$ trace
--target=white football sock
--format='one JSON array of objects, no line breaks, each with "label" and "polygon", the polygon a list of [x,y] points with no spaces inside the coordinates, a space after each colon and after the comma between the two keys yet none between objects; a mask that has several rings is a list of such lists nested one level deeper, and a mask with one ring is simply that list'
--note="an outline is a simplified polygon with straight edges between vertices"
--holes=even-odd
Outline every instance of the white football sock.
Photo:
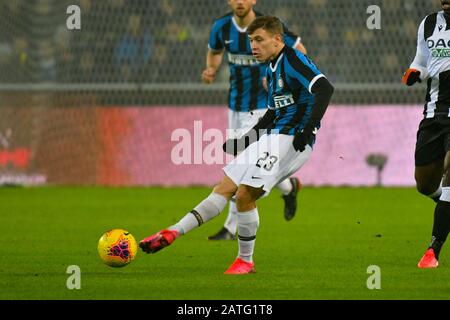
[{"label": "white football sock", "polygon": [[292,184],[289,178],[287,178],[281,182],[276,186],[280,191],[283,195],[288,195],[292,190]]},{"label": "white football sock", "polygon": [[259,225],[259,217],[257,208],[247,212],[238,212],[238,234],[239,254],[239,258],[247,262],[253,262],[253,254],[254,250],[256,233]]},{"label": "white football sock", "polygon": [[235,234],[236,234],[238,222],[237,211],[236,201],[234,197],[229,201],[229,210],[227,218],[225,222],[224,226],[230,233]]},{"label": "white football sock", "polygon": [[447,202],[450,202],[450,187],[443,187],[442,190],[442,192],[440,196],[439,200]]},{"label": "white football sock", "polygon": [[227,199],[221,195],[213,192],[190,212],[182,218],[179,222],[172,226],[167,229],[174,230],[178,231],[179,235],[183,235],[195,228],[219,215],[226,205]]}]

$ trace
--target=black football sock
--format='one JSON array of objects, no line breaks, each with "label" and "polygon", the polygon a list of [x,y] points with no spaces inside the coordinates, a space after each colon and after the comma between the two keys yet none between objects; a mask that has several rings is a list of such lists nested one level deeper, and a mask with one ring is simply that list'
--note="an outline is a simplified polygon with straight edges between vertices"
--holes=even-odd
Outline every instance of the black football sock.
[{"label": "black football sock", "polygon": [[435,257],[438,261],[439,259],[439,257],[440,251],[444,242],[438,240],[433,236],[430,244],[429,249],[432,248],[435,254]]},{"label": "black football sock", "polygon": [[436,206],[434,215],[433,234],[432,232],[433,237],[429,248],[433,248],[435,253],[436,259],[438,259],[441,248],[444,243],[445,242],[450,230],[450,202],[439,200]]}]

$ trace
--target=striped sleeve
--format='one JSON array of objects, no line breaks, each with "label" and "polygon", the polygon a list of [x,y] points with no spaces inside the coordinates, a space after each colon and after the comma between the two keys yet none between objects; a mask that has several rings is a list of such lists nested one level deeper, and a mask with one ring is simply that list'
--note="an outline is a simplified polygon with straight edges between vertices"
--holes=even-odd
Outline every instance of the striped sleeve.
[{"label": "striped sleeve", "polygon": [[222,41],[221,30],[221,28],[223,24],[218,21],[216,21],[213,25],[213,26],[210,32],[209,40],[208,45],[209,49],[216,50],[221,50],[225,47]]},{"label": "striped sleeve", "polygon": [[316,81],[324,76],[310,58],[297,51],[298,52],[293,52],[286,55],[287,61],[285,68],[286,75],[298,81],[302,85],[311,93],[312,87]]}]

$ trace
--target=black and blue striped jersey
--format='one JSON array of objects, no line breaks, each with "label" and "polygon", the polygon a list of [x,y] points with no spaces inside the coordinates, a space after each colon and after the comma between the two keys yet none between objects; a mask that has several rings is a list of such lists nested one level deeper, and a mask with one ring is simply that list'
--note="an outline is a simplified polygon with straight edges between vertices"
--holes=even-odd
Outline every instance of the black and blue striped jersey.
[{"label": "black and blue striped jersey", "polygon": [[310,118],[312,108],[314,101],[314,95],[311,91],[312,87],[317,80],[324,76],[311,59],[298,50],[285,46],[275,59],[271,61],[267,70],[268,94],[268,108],[275,111],[276,118],[270,128],[272,132],[275,128],[279,134],[294,135],[296,131],[301,131]]},{"label": "black and blue striped jersey", "polygon": [[[230,86],[228,100],[228,104],[229,108],[235,111],[240,111],[247,112],[256,109],[263,109],[267,107],[267,93],[262,85],[262,80],[265,76],[267,65],[266,63],[260,63],[253,57],[249,39],[246,29],[240,28],[234,18],[233,13],[229,13],[214,22],[209,39],[208,47],[213,50],[227,50],[230,74]],[[290,31],[284,24],[284,41],[289,46],[295,47],[301,39]],[[257,16],[262,16],[262,13],[256,13]]]}]

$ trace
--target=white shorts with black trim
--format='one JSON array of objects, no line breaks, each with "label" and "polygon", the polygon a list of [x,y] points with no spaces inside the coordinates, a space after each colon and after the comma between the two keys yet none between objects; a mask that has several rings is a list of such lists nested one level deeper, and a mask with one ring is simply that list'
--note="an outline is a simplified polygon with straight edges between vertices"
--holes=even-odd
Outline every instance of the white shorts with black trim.
[{"label": "white shorts with black trim", "polygon": [[262,188],[266,193],[265,195],[269,194],[272,188],[285,179],[289,177],[301,168],[309,158],[313,149],[308,144],[303,152],[296,151],[292,144],[294,136],[279,134],[264,134],[259,141],[252,144],[239,154],[236,158],[223,168],[225,174],[238,186],[242,184],[258,188]]}]

